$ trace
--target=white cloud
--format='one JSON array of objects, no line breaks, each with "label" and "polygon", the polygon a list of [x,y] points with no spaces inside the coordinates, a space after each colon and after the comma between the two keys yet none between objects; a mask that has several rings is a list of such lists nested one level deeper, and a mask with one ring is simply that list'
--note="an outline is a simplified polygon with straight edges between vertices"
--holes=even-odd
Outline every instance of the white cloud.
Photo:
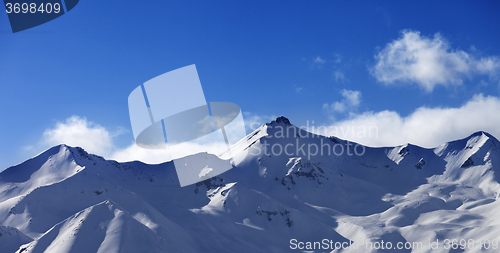
[{"label": "white cloud", "polygon": [[300,87],[296,85],[293,85],[293,87],[294,91],[298,94],[300,94],[303,89],[303,87]]},{"label": "white cloud", "polygon": [[[345,74],[345,69],[349,68],[350,64],[346,63],[344,63],[342,54],[334,53],[332,58],[330,58],[326,60],[319,56],[313,58],[312,62],[308,63],[311,70],[319,69],[323,69],[326,65],[330,65],[332,67],[333,73],[332,78],[338,83],[342,83],[349,82],[349,81]],[[304,58],[303,61],[305,60]]]},{"label": "white cloud", "polygon": [[322,58],[319,56],[313,58],[311,63],[310,61],[309,64],[310,69],[323,69],[327,61]]},{"label": "white cloud", "polygon": [[[112,159],[121,162],[138,160],[146,163],[155,164],[160,163],[181,157],[210,150],[217,154],[221,153],[227,149],[226,143],[211,141],[207,141],[203,144],[190,142],[186,143],[182,143],[168,148],[168,150],[164,149],[146,149],[139,147],[133,142],[128,146],[124,148],[115,148],[113,152],[106,158]],[[276,116],[259,115],[248,112],[243,112],[243,115],[245,124],[246,132],[249,133],[253,131],[265,123],[270,122],[276,119]]]},{"label": "white cloud", "polygon": [[471,55],[461,50],[452,50],[447,40],[438,33],[432,38],[421,36],[419,32],[415,31],[405,30],[400,38],[386,45],[379,53],[375,55],[376,63],[370,70],[371,74],[380,82],[387,84],[410,83],[416,83],[429,92],[433,90],[436,85],[458,85],[462,84],[464,80],[478,74],[487,75],[491,78],[497,78],[500,71],[500,60],[497,56],[476,59]]},{"label": "white cloud", "polygon": [[[310,127],[310,131],[328,136],[332,135],[371,146],[395,146],[410,143],[425,147],[431,148],[452,140],[463,138],[477,131],[484,131],[488,132],[496,137],[500,137],[500,98],[481,94],[477,94],[461,106],[456,108],[426,107],[418,108],[408,116],[402,116],[394,111],[365,112],[357,114],[351,113],[347,119],[328,125]],[[52,128],[46,130],[39,145],[51,146],[63,143],[72,146],[80,146],[89,152],[119,161],[129,161],[138,160],[148,163],[159,163],[171,160],[172,156],[167,150],[153,150],[140,148],[133,143],[125,147],[118,147],[113,141],[113,134],[104,127],[77,116],[72,116],[64,122],[59,122]],[[244,117],[248,133],[264,123],[274,120],[276,116],[263,116],[245,112]],[[360,91],[342,90],[343,103],[358,106],[362,100]],[[192,154],[208,150],[205,146],[194,144],[186,144],[177,146],[177,153]]]},{"label": "white cloud", "polygon": [[348,90],[345,89],[342,91],[342,95],[345,99],[347,103],[351,106],[355,107],[359,106],[361,97],[361,93],[360,91],[356,91]]},{"label": "white cloud", "polygon": [[481,58],[476,64],[477,70],[482,74],[486,74],[490,76],[490,78],[497,79],[500,74],[500,59],[497,57],[490,57],[486,58]]},{"label": "white cloud", "polygon": [[361,100],[361,93],[360,91],[356,91],[343,89],[341,93],[343,97],[342,101],[338,102],[338,101],[331,104],[330,105],[325,103],[322,108],[328,112],[340,112],[338,113],[347,112],[351,112],[357,109],[357,108],[360,104]]},{"label": "white cloud", "polygon": [[353,115],[349,118],[321,128],[317,126],[315,132],[330,136],[333,135],[337,137],[354,141],[371,146],[393,146],[410,143],[425,147],[431,148],[452,140],[463,138],[477,131],[484,131],[488,132],[496,137],[500,137],[500,113],[500,98],[492,96],[485,96],[482,94],[477,94],[459,108],[436,108],[420,107],[408,116],[402,116],[393,111],[367,112],[359,114]]},{"label": "white cloud", "polygon": [[350,64],[348,63],[343,63],[343,59],[342,61],[343,56],[341,54],[335,53],[333,56],[334,60],[333,61],[333,75],[335,82],[340,83],[350,82],[349,81],[345,74],[345,69],[349,68]]},{"label": "white cloud", "polygon": [[157,164],[165,162],[170,161],[172,157],[168,150],[164,149],[147,149],[137,146],[133,141],[130,145],[125,148],[117,150],[108,157],[105,158],[115,160],[119,162],[136,161],[141,161],[145,163],[152,164]]},{"label": "white cloud", "polygon": [[278,117],[274,115],[260,115],[248,112],[243,112],[245,126],[247,133],[251,133],[262,125],[266,123],[268,123],[276,119]]},{"label": "white cloud", "polygon": [[118,161],[119,162],[136,161],[134,160],[140,161],[151,164],[156,164],[165,162],[174,159],[187,156],[193,154],[204,152],[208,150],[219,150],[213,153],[220,154],[227,149],[226,143],[214,143],[210,146],[191,143],[182,143],[171,147],[167,147],[167,149],[146,149],[140,147],[132,143],[124,149],[118,149],[106,158]]},{"label": "white cloud", "polygon": [[337,53],[335,53],[334,56],[334,63],[336,64],[340,64],[342,61],[342,55]]},{"label": "white cloud", "polygon": [[87,121],[87,119],[76,116],[72,116],[64,122],[57,122],[54,128],[48,129],[43,133],[41,144],[46,145],[53,146],[61,144],[66,144],[72,146],[78,146],[83,148],[92,153],[103,155],[109,155],[113,148],[112,134],[103,127],[92,122]]},{"label": "white cloud", "polygon": [[334,73],[334,77],[336,82],[339,83],[343,83],[347,80],[344,73],[343,72],[339,70],[335,70]]},{"label": "white cloud", "polygon": [[315,58],[314,59],[314,63],[321,64],[323,64],[327,62],[319,56]]},{"label": "white cloud", "polygon": [[[73,116],[62,122],[57,122],[54,127],[47,129],[43,134],[40,142],[36,146],[27,146],[23,148],[24,150],[45,149],[55,145],[64,144],[76,147],[81,147],[88,152],[121,162],[138,160],[147,163],[155,164],[160,163],[184,156],[210,150],[221,153],[227,148],[225,143],[209,142],[208,144],[186,143],[179,144],[174,146],[175,150],[161,149],[146,149],[139,147],[133,142],[125,147],[118,147],[113,138],[125,132],[121,127],[116,132],[111,132],[102,126],[90,121],[83,117]],[[261,117],[255,115],[250,119],[255,120],[261,120]]]}]

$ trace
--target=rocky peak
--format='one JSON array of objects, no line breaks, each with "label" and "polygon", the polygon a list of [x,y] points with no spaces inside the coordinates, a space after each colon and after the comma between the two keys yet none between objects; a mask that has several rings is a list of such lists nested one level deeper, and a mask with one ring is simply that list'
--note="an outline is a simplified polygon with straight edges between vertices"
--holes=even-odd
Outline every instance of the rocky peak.
[{"label": "rocky peak", "polygon": [[291,124],[288,118],[284,117],[285,116],[281,116],[277,118],[275,119],[277,120],[272,121],[271,124],[280,124],[291,125]]}]

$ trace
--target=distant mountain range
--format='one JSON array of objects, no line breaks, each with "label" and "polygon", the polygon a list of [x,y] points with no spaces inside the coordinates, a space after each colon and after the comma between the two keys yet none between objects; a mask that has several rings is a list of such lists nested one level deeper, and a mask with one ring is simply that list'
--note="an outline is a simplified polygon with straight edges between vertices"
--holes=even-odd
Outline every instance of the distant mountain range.
[{"label": "distant mountain range", "polygon": [[[500,142],[488,133],[477,132],[463,139],[449,142],[430,150],[409,144],[395,147],[372,148],[336,138],[314,135],[294,126],[283,116],[258,128],[230,149],[234,158],[234,168],[218,176],[196,184],[180,188],[173,162],[154,165],[137,162],[118,163],[86,152],[81,148],[62,145],[51,148],[33,158],[0,172],[0,252],[34,253],[39,252],[328,252],[454,252],[497,252],[500,235],[500,157]],[[192,156],[196,159],[220,159],[213,155],[201,153]]]}]

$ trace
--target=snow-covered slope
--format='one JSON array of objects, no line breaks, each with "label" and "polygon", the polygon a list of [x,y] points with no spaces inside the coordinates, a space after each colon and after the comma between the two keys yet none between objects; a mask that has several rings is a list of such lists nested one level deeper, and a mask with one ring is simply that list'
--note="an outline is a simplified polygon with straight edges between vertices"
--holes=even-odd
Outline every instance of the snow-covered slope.
[{"label": "snow-covered slope", "polygon": [[31,242],[33,239],[27,236],[15,228],[6,226],[0,226],[0,245],[3,253],[4,252],[15,252],[22,245]]},{"label": "snow-covered slope", "polygon": [[[87,153],[82,149],[63,145],[54,147],[35,157],[0,173],[0,252],[299,252],[307,250],[318,252],[330,252],[335,245],[352,246],[335,252],[461,252],[460,239],[466,240],[467,252],[486,252],[479,244],[470,246],[470,242],[488,241],[500,240],[499,189],[500,143],[493,136],[479,131],[464,139],[450,142],[433,149],[426,149],[411,144],[385,148],[371,148],[336,138],[314,135],[294,126],[283,116],[262,126],[233,146],[230,151],[235,157],[234,168],[218,176],[191,186],[181,188],[172,162],[149,166],[140,162],[120,163]],[[421,249],[382,249],[389,241],[394,247],[422,242]],[[217,160],[217,156],[201,153],[192,158]],[[438,249],[429,249],[429,242],[439,242]],[[458,249],[451,249],[452,239],[456,239]]]}]

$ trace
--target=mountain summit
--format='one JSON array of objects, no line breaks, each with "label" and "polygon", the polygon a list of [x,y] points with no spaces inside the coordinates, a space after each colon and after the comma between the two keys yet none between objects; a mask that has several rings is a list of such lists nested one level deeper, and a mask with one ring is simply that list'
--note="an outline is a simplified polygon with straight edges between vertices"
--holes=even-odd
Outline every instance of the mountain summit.
[{"label": "mountain summit", "polygon": [[[440,252],[452,252],[452,248],[445,249],[446,240],[472,240],[485,247],[482,243],[500,240],[500,225],[498,225],[500,145],[497,139],[485,132],[477,132],[466,138],[449,142],[432,149],[428,149],[409,144],[395,147],[373,148],[344,140],[312,134],[292,125],[283,115],[271,123],[262,125],[231,148],[234,159],[234,168],[218,176],[190,186],[181,188],[172,162],[154,165],[137,162],[120,163],[87,153],[81,148],[62,145],[51,148],[37,156],[0,172],[0,252],[284,252],[306,250],[317,252],[329,252],[339,245],[345,248],[334,252],[393,252],[398,245],[404,246],[396,252],[428,252],[429,242],[439,242]],[[423,249],[410,248],[421,243]],[[479,248],[466,252],[481,252]],[[393,248],[387,249],[389,241]]]},{"label": "mountain summit", "polygon": [[291,124],[288,118],[284,117],[285,116],[281,116],[279,117],[275,120],[271,122],[271,124],[276,123],[283,123],[283,124],[291,126]]}]

